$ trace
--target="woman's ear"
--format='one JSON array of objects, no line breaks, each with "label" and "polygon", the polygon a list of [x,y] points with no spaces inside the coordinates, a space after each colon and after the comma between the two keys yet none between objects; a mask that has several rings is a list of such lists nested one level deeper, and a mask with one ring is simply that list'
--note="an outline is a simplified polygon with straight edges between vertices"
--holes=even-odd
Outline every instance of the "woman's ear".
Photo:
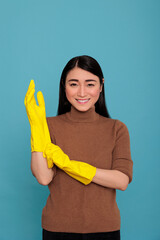
[{"label": "woman's ear", "polygon": [[100,91],[101,93],[103,88],[104,82],[104,77],[102,80],[102,83],[100,87]]}]

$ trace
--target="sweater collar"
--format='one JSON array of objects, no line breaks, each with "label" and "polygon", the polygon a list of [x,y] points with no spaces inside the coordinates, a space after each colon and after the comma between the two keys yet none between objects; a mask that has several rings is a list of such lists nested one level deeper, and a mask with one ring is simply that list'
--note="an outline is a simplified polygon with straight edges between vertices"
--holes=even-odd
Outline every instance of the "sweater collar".
[{"label": "sweater collar", "polygon": [[99,113],[98,115],[95,111],[95,106],[84,112],[78,110],[72,106],[71,107],[71,111],[66,113],[67,118],[74,122],[93,122],[99,119]]}]

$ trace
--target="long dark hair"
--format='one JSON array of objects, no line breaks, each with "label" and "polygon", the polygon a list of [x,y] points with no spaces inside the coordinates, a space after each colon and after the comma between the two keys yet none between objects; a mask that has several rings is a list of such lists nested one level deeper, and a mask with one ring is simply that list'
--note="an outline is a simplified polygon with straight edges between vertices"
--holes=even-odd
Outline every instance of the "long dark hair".
[{"label": "long dark hair", "polygon": [[74,67],[78,67],[91,73],[99,77],[100,83],[102,85],[102,90],[99,97],[98,101],[95,104],[95,111],[99,114],[105,117],[110,118],[111,118],[108,112],[105,101],[105,96],[103,80],[103,73],[99,64],[95,59],[91,57],[86,55],[81,55],[83,56],[78,56],[71,59],[66,65],[63,70],[60,81],[59,96],[59,103],[58,108],[57,115],[60,115],[70,111],[71,107],[71,105],[69,101],[67,100],[65,92],[65,83],[67,75],[71,69],[72,70]]}]

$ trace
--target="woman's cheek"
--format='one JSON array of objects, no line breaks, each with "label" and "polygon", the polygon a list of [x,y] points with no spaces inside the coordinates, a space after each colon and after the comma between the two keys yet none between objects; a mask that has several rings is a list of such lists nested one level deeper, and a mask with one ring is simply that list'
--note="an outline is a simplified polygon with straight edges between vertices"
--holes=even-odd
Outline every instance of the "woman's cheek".
[{"label": "woman's cheek", "polygon": [[91,94],[93,97],[97,97],[98,98],[100,94],[100,90],[98,89],[94,90],[91,92]]},{"label": "woman's cheek", "polygon": [[73,90],[69,89],[66,88],[66,97],[68,98],[72,96],[73,94]]}]

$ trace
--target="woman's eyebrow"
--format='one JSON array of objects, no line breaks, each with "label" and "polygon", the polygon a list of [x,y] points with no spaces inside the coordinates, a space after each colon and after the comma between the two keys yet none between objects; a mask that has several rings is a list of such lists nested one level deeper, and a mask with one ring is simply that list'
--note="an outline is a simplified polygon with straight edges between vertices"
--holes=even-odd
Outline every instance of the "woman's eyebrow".
[{"label": "woman's eyebrow", "polygon": [[68,82],[73,81],[79,82],[78,81],[78,79],[71,79],[69,80],[68,81]]},{"label": "woman's eyebrow", "polygon": [[[90,81],[94,82],[98,82],[96,80],[92,79],[86,79],[85,82],[92,82]],[[67,81],[69,82],[73,81],[77,82],[80,80],[76,79],[71,79]]]},{"label": "woman's eyebrow", "polygon": [[97,82],[97,80],[92,79],[88,79],[84,81],[89,82],[91,81],[94,82]]}]

